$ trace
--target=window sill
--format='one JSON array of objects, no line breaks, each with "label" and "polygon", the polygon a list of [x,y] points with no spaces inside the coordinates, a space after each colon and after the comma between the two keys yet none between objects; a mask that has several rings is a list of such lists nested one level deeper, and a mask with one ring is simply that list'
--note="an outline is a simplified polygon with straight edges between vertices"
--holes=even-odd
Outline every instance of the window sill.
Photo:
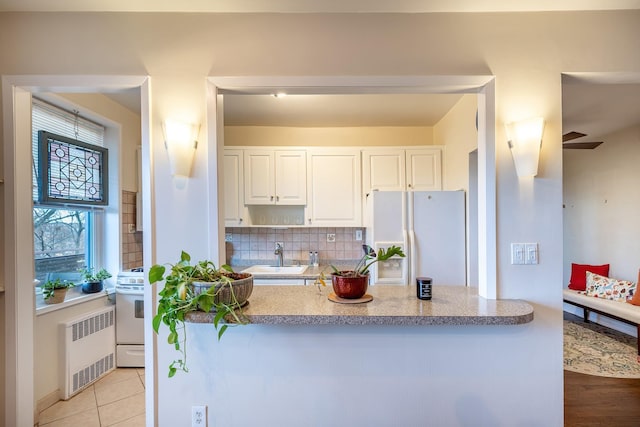
[{"label": "window sill", "polygon": [[80,286],[76,286],[76,287],[68,289],[65,299],[62,303],[54,304],[46,304],[39,288],[36,291],[36,316],[41,315],[55,311],[94,300],[106,297],[112,301],[112,296],[115,292],[115,287],[106,287],[105,290],[96,293],[88,294],[83,293]]}]

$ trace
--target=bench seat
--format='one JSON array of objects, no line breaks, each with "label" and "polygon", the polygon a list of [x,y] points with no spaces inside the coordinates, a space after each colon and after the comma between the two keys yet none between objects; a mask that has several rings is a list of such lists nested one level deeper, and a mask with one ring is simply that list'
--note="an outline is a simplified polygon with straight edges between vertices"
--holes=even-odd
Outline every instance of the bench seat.
[{"label": "bench seat", "polygon": [[610,300],[589,296],[567,288],[563,289],[563,298],[564,302],[577,306],[583,309],[583,317],[585,322],[589,322],[588,317],[590,311],[597,313],[604,316],[636,326],[638,334],[637,342],[638,346],[638,360],[640,363],[640,306],[633,305],[628,303]]}]

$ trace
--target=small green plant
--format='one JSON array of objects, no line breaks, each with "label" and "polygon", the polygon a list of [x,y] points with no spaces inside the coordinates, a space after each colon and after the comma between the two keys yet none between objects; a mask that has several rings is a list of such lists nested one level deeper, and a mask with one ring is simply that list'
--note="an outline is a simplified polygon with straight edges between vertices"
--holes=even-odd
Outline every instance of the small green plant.
[{"label": "small green plant", "polygon": [[[202,311],[206,312],[215,311],[213,322],[219,341],[230,323],[241,324],[247,324],[248,320],[242,312],[241,304],[236,297],[233,287],[233,282],[246,277],[241,274],[234,272],[230,266],[224,265],[219,269],[210,261],[201,261],[192,266],[190,254],[182,251],[180,261],[175,264],[170,264],[169,273],[165,276],[166,269],[164,265],[153,265],[149,272],[149,283],[153,284],[164,280],[164,287],[159,293],[160,298],[157,307],[157,313],[154,317],[152,323],[154,331],[158,333],[160,325],[164,323],[169,329],[168,343],[173,346],[183,357],[170,363],[168,376],[173,377],[178,369],[188,373],[186,361],[187,356],[186,351],[185,316],[191,311]],[[193,282],[208,282],[212,285],[204,292],[198,293],[194,291]],[[231,302],[221,302],[218,297],[226,286],[230,291]]]},{"label": "small green plant", "polygon": [[385,261],[394,256],[405,257],[405,255],[401,248],[393,245],[386,249],[380,248],[377,253],[375,251],[370,245],[362,245],[364,253],[363,256],[352,270],[338,270],[335,266],[331,265],[333,272],[332,274],[345,277],[357,277],[367,275],[371,265],[379,261]]},{"label": "small green plant", "polygon": [[93,268],[87,268],[82,271],[82,276],[84,280],[88,283],[99,282],[106,279],[113,277],[106,269],[102,268],[96,273],[93,272]]},{"label": "small green plant", "polygon": [[63,281],[58,278],[53,280],[48,280],[42,285],[43,295],[44,299],[46,300],[53,297],[55,289],[64,289],[76,286],[71,282]]}]

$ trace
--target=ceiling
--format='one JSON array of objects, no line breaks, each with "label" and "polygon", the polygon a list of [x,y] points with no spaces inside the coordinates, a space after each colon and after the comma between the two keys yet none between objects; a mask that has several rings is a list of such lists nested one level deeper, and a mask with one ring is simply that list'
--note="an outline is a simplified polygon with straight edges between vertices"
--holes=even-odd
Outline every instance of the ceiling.
[{"label": "ceiling", "polygon": [[481,1],[475,0],[214,0],[76,0],[0,0],[0,11],[54,11],[63,12],[70,11],[153,12],[203,12],[256,13],[266,12],[279,13],[385,13],[476,12],[504,12],[586,10],[605,10],[636,9],[640,8],[640,0],[485,0]]},{"label": "ceiling", "polygon": [[562,93],[563,134],[573,131],[584,133],[588,136],[572,140],[573,143],[592,141],[607,141],[601,137],[640,123],[640,84],[597,84],[578,81],[568,78],[563,78]]},{"label": "ceiling", "polygon": [[458,102],[462,95],[456,94],[348,94],[343,95],[291,95],[281,98],[277,98],[271,95],[224,95],[224,125],[235,125],[313,127],[372,126],[433,126]]},{"label": "ceiling", "polygon": [[[507,12],[640,9],[640,0],[396,0],[148,0],[0,0],[0,11],[46,11],[179,12],[273,13],[417,13],[448,12]],[[228,96],[225,108],[226,122],[230,124],[244,124],[251,123],[265,125],[318,126],[353,126],[370,124],[408,126],[432,126],[445,114],[458,99],[459,95],[380,95],[337,95],[291,96],[283,98]],[[563,133],[574,130],[589,135],[573,142],[587,141],[640,122],[640,85],[600,85],[563,82]],[[139,95],[136,90],[108,95],[133,111],[139,111]],[[284,116],[289,124],[282,122]]]}]

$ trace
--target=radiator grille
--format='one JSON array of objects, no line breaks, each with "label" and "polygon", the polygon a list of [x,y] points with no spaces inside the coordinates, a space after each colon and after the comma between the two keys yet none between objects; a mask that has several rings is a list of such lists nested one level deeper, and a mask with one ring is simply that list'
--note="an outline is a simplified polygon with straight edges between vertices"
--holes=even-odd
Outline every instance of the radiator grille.
[{"label": "radiator grille", "polygon": [[115,368],[115,311],[113,307],[109,307],[61,324],[63,349],[63,355],[60,362],[64,364],[62,372],[64,372],[61,387],[64,392],[63,399],[68,399]]},{"label": "radiator grille", "polygon": [[102,330],[108,327],[112,327],[114,322],[114,311],[109,311],[72,324],[72,341],[76,341],[85,337],[85,336],[93,334]]},{"label": "radiator grille", "polygon": [[103,358],[73,374],[73,381],[72,394],[74,394],[103,375],[114,367],[114,354],[112,353]]}]

